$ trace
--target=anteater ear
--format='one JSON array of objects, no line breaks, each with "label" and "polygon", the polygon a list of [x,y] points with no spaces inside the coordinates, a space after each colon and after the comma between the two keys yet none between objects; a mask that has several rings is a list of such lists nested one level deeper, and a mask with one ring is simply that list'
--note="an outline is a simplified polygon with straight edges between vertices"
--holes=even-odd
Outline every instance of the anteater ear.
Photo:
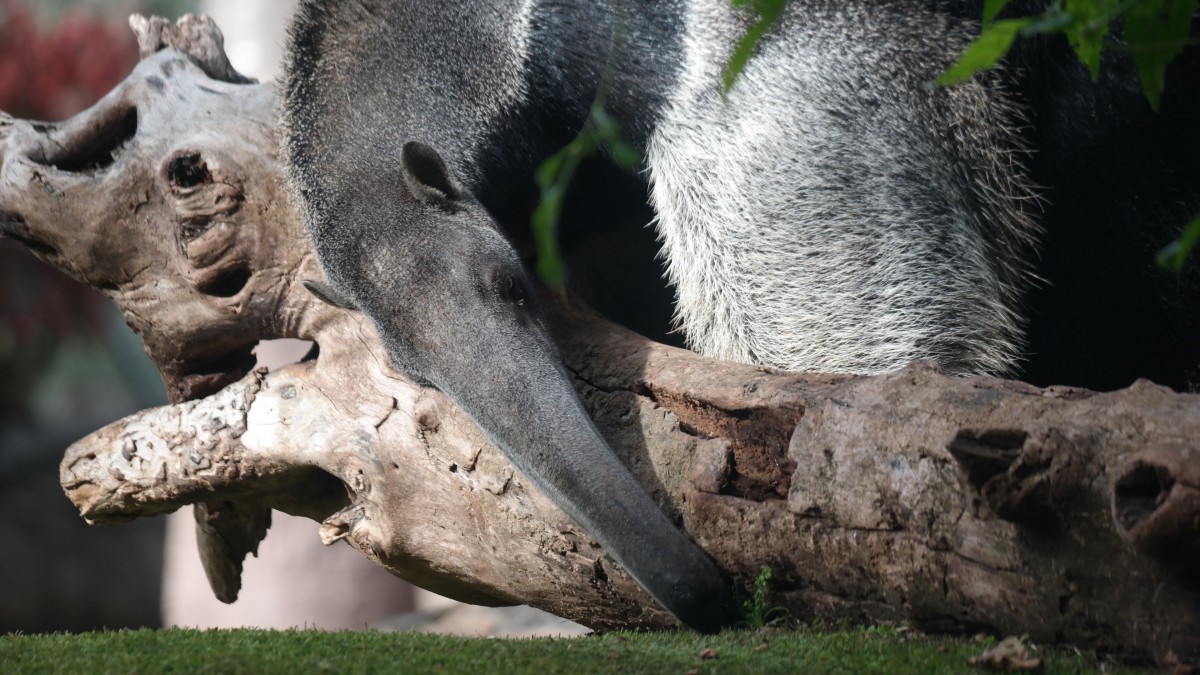
[{"label": "anteater ear", "polygon": [[458,201],[461,197],[461,193],[451,180],[446,164],[437,152],[429,146],[415,141],[410,141],[404,145],[402,152],[402,167],[404,179],[409,189],[417,200],[428,203],[433,202],[443,203]]},{"label": "anteater ear", "polygon": [[350,299],[325,282],[313,280],[304,280],[303,284],[307,290],[320,300],[332,306],[352,311],[359,311],[357,305]]}]

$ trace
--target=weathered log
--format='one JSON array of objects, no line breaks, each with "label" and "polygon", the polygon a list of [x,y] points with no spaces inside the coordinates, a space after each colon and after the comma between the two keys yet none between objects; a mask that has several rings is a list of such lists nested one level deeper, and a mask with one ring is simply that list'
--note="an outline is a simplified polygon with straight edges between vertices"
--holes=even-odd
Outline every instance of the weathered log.
[{"label": "weathered log", "polygon": [[[91,523],[118,522],[197,504],[213,589],[227,601],[236,596],[241,559],[262,540],[271,508],[317,519],[322,540],[347,542],[398,576],[445,595],[481,604],[526,603],[592,626],[668,626],[673,621],[589,538],[508,465],[477,428],[439,392],[418,386],[389,366],[369,321],[316,302],[297,281],[320,276],[283,183],[275,138],[276,100],[270,85],[245,84],[222,57],[215,26],[186,18],[179,26],[139,21],[144,59],[125,82],[93,108],[59,125],[0,119],[0,234],[17,239],[50,263],[107,293],[143,337],[175,404],[131,416],[69,447],[60,472],[64,490]],[[902,621],[936,631],[996,631],[1164,659],[1200,660],[1200,399],[1143,382],[1108,395],[986,378],[953,379],[924,363],[878,378],[792,374],[713,360],[648,341],[564,302],[554,309],[557,338],[586,405],[610,443],[659,502],[733,578],[746,585],[765,566],[772,567],[774,600],[801,618]],[[261,338],[308,338],[320,347],[309,359],[274,373],[251,372],[250,350]]]}]

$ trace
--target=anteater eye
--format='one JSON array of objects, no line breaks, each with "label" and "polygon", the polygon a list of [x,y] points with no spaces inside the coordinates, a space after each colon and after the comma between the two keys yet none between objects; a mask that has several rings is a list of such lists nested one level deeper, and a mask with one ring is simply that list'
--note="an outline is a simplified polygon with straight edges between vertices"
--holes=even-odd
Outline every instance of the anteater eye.
[{"label": "anteater eye", "polygon": [[525,291],[521,283],[514,276],[507,276],[503,284],[503,296],[518,306],[524,306],[526,299]]}]

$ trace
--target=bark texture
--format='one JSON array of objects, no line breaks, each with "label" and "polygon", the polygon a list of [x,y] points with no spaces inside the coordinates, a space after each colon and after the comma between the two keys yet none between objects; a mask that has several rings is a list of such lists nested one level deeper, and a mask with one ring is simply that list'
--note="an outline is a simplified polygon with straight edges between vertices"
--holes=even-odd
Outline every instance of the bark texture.
[{"label": "bark texture", "polygon": [[[479,604],[529,604],[594,627],[669,627],[673,622],[595,543],[522,478],[446,398],[391,369],[367,320],[319,303],[296,282],[321,276],[282,180],[275,133],[277,100],[271,87],[248,82],[229,66],[212,22],[188,16],[177,25],[135,18],[144,58],[127,80],[92,109],[56,125],[0,118],[0,234],[19,240],[46,261],[108,294],[143,337],[175,404],[122,419],[69,447],[60,469],[63,488],[90,523],[114,523],[194,505],[205,565],[217,596],[236,599],[242,559],[266,536],[271,508],[315,519],[324,542],[346,541],[391,572],[444,595]],[[765,565],[773,568],[772,599],[800,618],[905,621],[927,630],[1015,633],[1169,661],[1200,660],[1200,398],[1144,383],[1109,394],[984,378],[948,379],[927,363],[875,378],[792,374],[713,360],[651,342],[563,302],[555,317],[557,336],[582,398],[608,440],[652,494],[737,583],[748,584]],[[313,339],[320,353],[272,374],[253,372],[250,350],[260,339]]]}]

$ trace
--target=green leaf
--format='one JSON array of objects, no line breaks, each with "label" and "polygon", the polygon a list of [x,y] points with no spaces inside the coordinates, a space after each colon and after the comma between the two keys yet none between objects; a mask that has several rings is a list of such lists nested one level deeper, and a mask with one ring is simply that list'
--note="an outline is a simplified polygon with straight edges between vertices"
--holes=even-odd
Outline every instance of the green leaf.
[{"label": "green leaf", "polygon": [[601,103],[594,103],[590,110],[590,117],[585,132],[588,126],[599,136],[606,139],[615,135],[619,135],[619,125],[611,118]]},{"label": "green leaf", "polygon": [[733,7],[746,8],[749,6],[749,11],[761,15],[779,11],[791,0],[732,0]]},{"label": "green leaf", "polygon": [[581,159],[594,149],[594,145],[588,147],[586,140],[591,133],[587,126],[576,139],[540,164],[535,171],[535,180],[541,192],[540,200],[531,217],[531,226],[538,256],[537,272],[545,284],[552,289],[561,288],[566,281],[566,265],[562,258],[557,234],[563,204],[570,182]]},{"label": "green leaf", "polygon": [[978,72],[992,67],[1007,53],[1018,33],[1033,21],[1029,18],[1021,18],[1001,21],[993,23],[986,28],[979,37],[968,46],[957,62],[939,76],[935,82],[939,85],[946,86],[959,83],[968,79]]},{"label": "green leaf", "polygon": [[1159,251],[1156,257],[1157,264],[1161,267],[1177,274],[1181,273],[1184,265],[1190,254],[1200,243],[1200,215],[1197,215],[1184,229],[1179,239],[1172,242]]},{"label": "green leaf", "polygon": [[1045,35],[1058,33],[1066,31],[1074,22],[1072,15],[1062,10],[1061,6],[1056,4],[1040,16],[1030,17],[1034,21],[1021,31],[1022,36],[1027,37],[1033,35]]},{"label": "green leaf", "polygon": [[535,181],[539,188],[543,191],[547,190],[553,185],[560,173],[565,159],[566,150],[565,148],[541,163],[535,171]]},{"label": "green leaf", "polygon": [[572,179],[581,162],[594,154],[602,145],[611,161],[623,168],[632,169],[640,165],[642,158],[640,153],[623,140],[619,123],[608,114],[600,101],[593,104],[589,116],[578,135],[568,144],[542,162],[535,170],[534,179],[541,192],[541,198],[531,217],[531,224],[538,256],[536,270],[543,282],[552,289],[562,288],[568,272],[559,247],[558,230],[563,204]]},{"label": "green leaf", "polygon": [[1124,34],[1128,50],[1138,71],[1144,92],[1152,108],[1158,110],[1165,83],[1166,65],[1182,51],[1188,40],[1192,18],[1196,10],[1196,0],[1137,0],[1125,15]]},{"label": "green leaf", "polygon": [[606,143],[609,158],[619,167],[628,170],[632,170],[638,167],[641,163],[643,159],[641,153],[631,146],[618,139],[614,139]]},{"label": "green leaf", "polygon": [[559,218],[561,213],[563,197],[565,190],[563,185],[557,185],[549,191],[544,191],[540,202],[532,215],[531,222],[538,254],[537,271],[538,275],[549,288],[557,289],[562,287],[566,279],[566,268],[559,249],[557,234]]},{"label": "green leaf", "polygon": [[982,25],[986,28],[1004,8],[1008,4],[1009,0],[985,0],[983,11]]},{"label": "green leaf", "polygon": [[1089,68],[1093,81],[1097,81],[1099,77],[1100,57],[1108,31],[1110,22],[1114,19],[1118,11],[1119,0],[1066,0],[1065,8],[1072,21],[1064,29],[1072,47],[1082,62]]},{"label": "green leaf", "polygon": [[743,70],[745,65],[759,41],[777,21],[788,0],[733,0],[734,6],[745,8],[749,4],[749,10],[760,18],[748,29],[746,34],[738,43],[723,74],[723,85],[725,93],[729,91],[739,73]]}]

